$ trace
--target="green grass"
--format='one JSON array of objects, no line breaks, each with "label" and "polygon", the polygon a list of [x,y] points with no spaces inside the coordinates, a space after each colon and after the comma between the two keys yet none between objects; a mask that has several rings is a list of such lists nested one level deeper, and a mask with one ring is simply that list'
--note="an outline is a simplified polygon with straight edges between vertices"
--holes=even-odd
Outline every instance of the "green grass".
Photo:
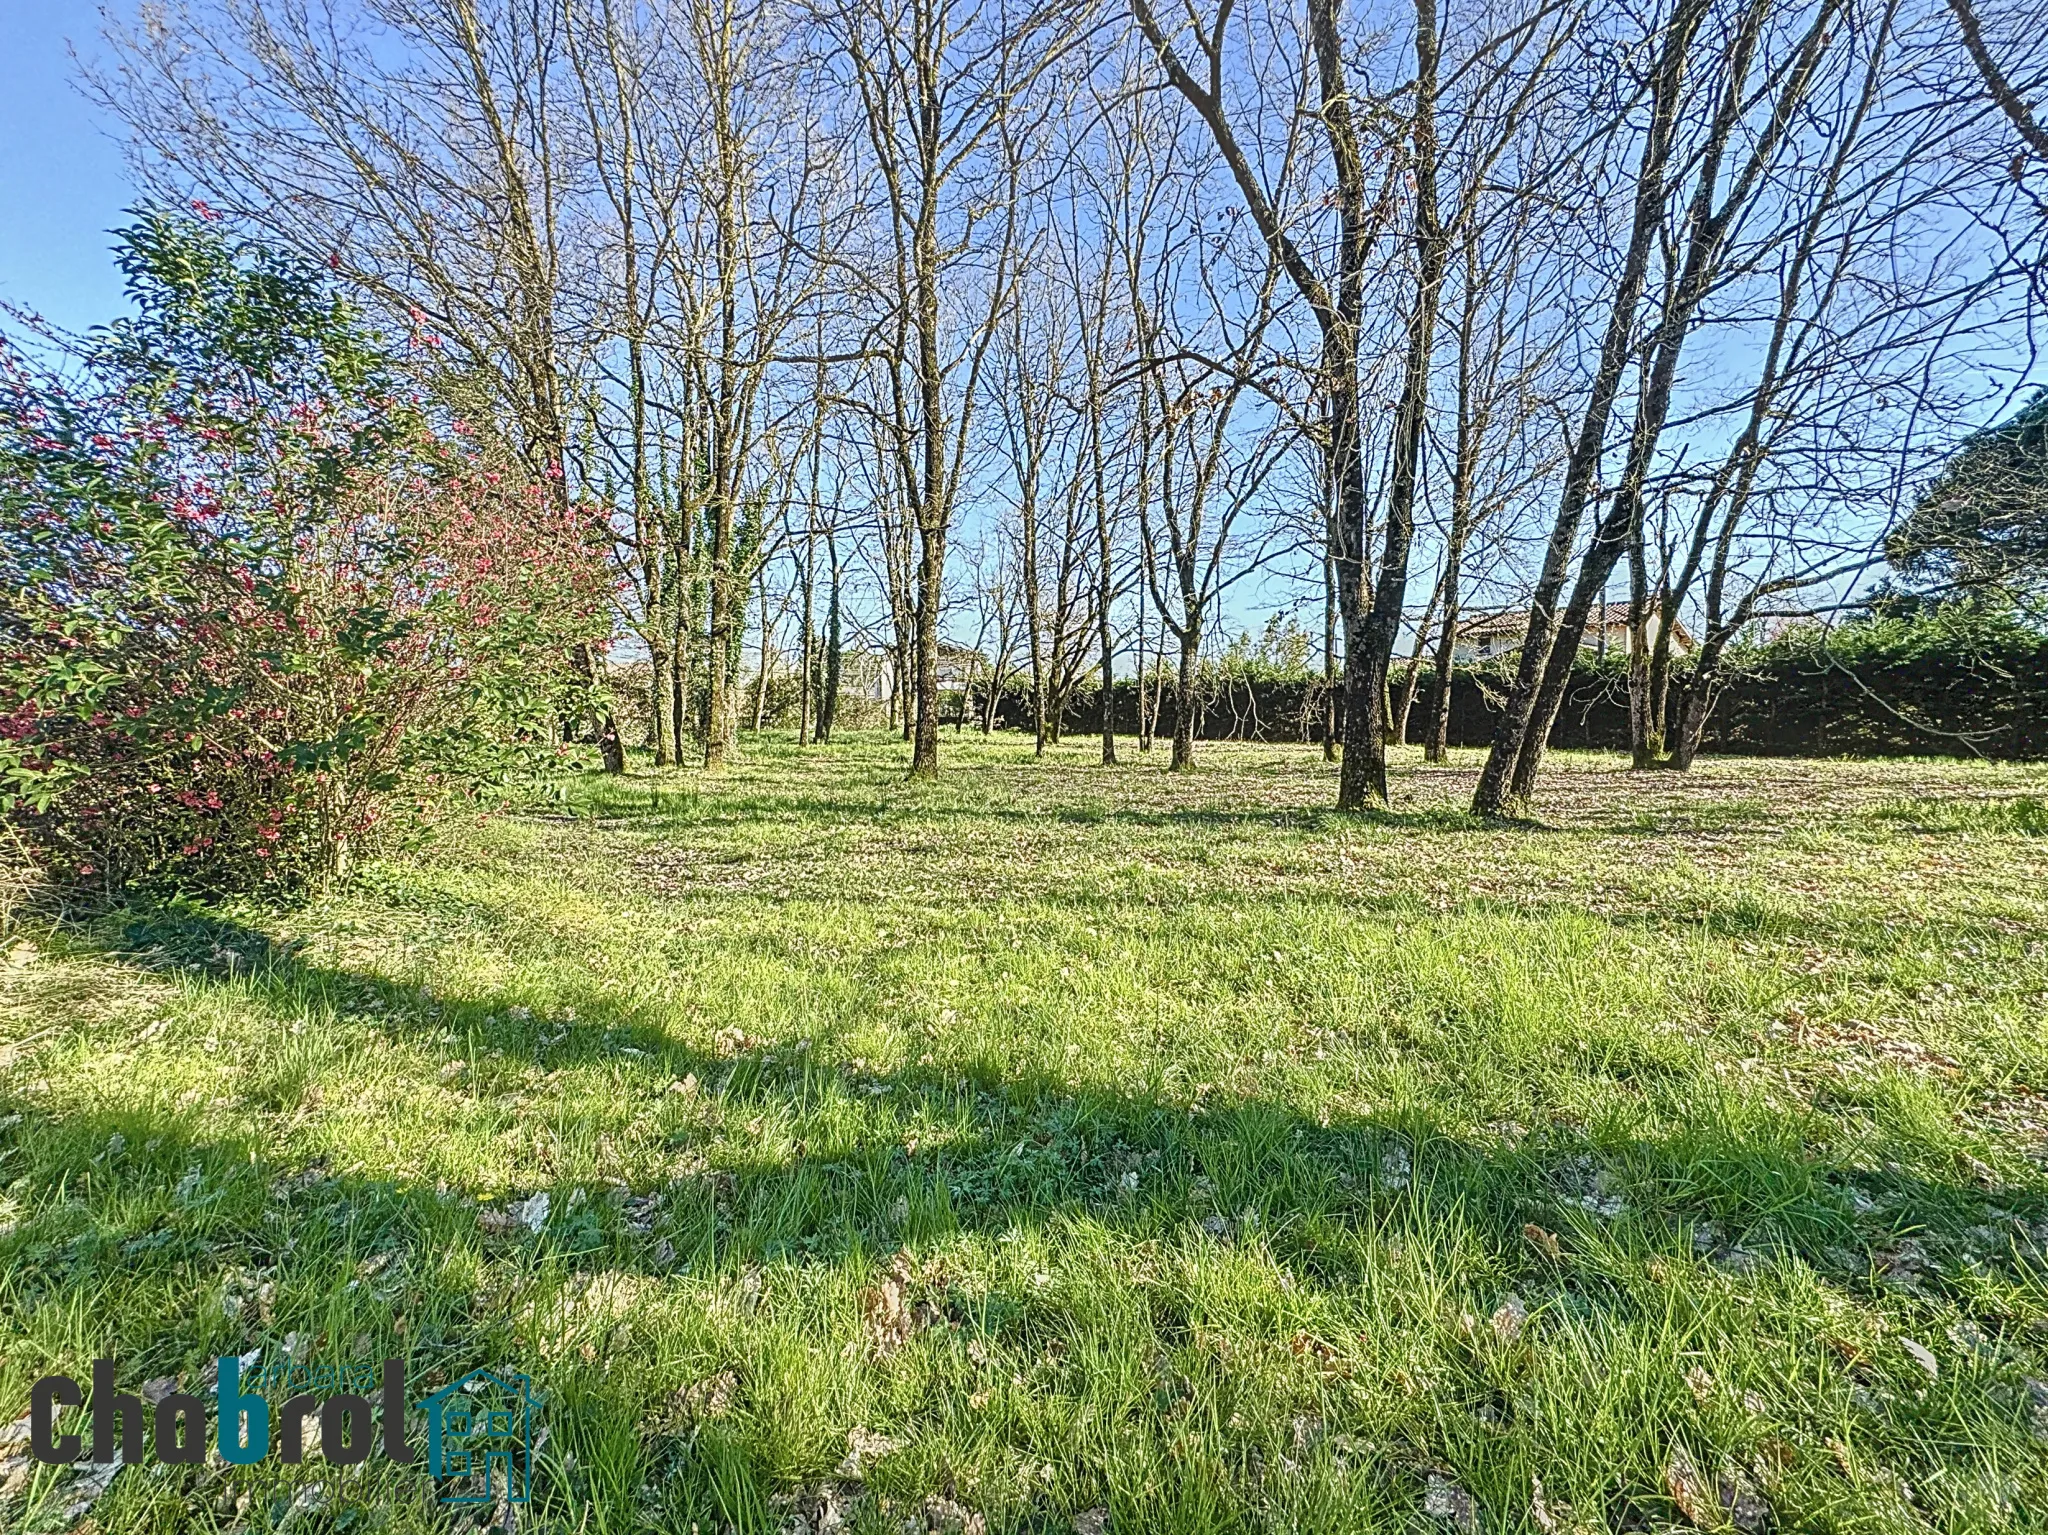
[{"label": "green grass", "polygon": [[[1205,747],[1202,771],[1169,777],[1158,752],[1106,771],[1085,742],[1036,761],[1014,740],[953,740],[938,785],[904,784],[900,744],[868,736],[819,752],[752,738],[733,771],[578,779],[565,814],[467,825],[303,909],[132,910],[29,933],[0,966],[0,1421],[21,1415],[34,1378],[112,1353],[129,1388],[238,1351],[346,1363],[404,1353],[417,1393],[484,1363],[531,1371],[548,1424],[529,1530],[1030,1530],[1201,1531],[1454,1529],[1468,1495],[1484,1530],[1640,1530],[1720,1522],[1723,1501],[1794,1531],[2041,1530],[2048,1504],[2048,770],[1963,764],[1712,761],[1692,775],[1628,775],[1617,759],[1563,754],[1545,784],[1545,825],[1500,831],[1463,817],[1477,755],[1439,770],[1400,753],[1393,813],[1364,820],[1329,813],[1334,777],[1312,748]],[[366,1466],[132,1468],[92,1508],[101,1531],[450,1528],[424,1476],[372,1459]],[[3,1445],[17,1479],[0,1524],[49,1526],[65,1488]],[[551,1202],[537,1233],[500,1213],[540,1190]]]}]

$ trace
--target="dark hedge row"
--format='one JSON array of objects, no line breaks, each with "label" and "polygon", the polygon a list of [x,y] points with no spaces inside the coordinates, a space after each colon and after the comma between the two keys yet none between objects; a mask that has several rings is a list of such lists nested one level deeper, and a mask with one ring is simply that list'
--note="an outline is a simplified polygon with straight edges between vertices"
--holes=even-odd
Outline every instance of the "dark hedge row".
[{"label": "dark hedge row", "polygon": [[[1924,618],[1876,621],[1799,632],[1742,653],[1729,664],[1703,744],[1708,752],[1792,756],[1974,755],[2011,760],[2048,760],[2048,635],[2001,619]],[[1194,733],[1203,740],[1312,741],[1321,739],[1326,695],[1320,678],[1211,677],[1202,688]],[[1582,661],[1552,737],[1555,747],[1627,748],[1627,681],[1620,657]],[[1487,745],[1509,674],[1497,666],[1460,669],[1454,679],[1449,737],[1453,746]],[[1085,737],[1101,730],[1100,688],[1076,695],[1063,720],[1063,734]],[[1031,728],[1029,688],[1014,683],[998,702],[998,722],[1011,729]],[[1116,730],[1137,733],[1138,686],[1128,678],[1115,685]],[[1408,728],[1413,741],[1426,729],[1427,673]],[[1171,736],[1176,704],[1168,683],[1156,733]]]}]

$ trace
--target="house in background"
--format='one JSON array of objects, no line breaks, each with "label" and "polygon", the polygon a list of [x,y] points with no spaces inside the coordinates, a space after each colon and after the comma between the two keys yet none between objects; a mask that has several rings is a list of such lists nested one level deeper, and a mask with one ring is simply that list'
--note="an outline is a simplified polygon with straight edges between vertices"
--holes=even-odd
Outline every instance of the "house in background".
[{"label": "house in background", "polygon": [[[1452,655],[1456,664],[1482,663],[1518,652],[1526,633],[1529,611],[1518,608],[1474,612],[1460,621]],[[1581,652],[1603,657],[1611,650],[1626,655],[1631,648],[1626,605],[1604,604],[1588,624],[1581,641]],[[1671,650],[1675,658],[1689,655],[1695,647],[1694,639],[1681,622],[1673,626]],[[1654,644],[1660,621],[1654,613],[1648,621],[1648,638]]]},{"label": "house in background", "polygon": [[[983,652],[941,640],[938,646],[937,681],[941,694],[956,693],[964,694],[976,679],[986,674],[990,664]],[[895,655],[890,650],[877,647],[862,652],[864,679],[861,685],[875,702],[886,702],[914,689],[914,675],[898,680]],[[914,655],[910,663],[914,670]]]}]

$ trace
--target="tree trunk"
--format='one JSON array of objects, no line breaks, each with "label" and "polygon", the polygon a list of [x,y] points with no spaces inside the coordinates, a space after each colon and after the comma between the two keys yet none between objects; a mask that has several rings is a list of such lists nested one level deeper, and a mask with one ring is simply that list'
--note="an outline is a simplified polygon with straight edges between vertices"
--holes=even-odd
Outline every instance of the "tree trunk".
[{"label": "tree trunk", "polygon": [[692,676],[698,609],[699,578],[696,569],[695,512],[684,495],[674,508],[668,563],[667,634],[671,691],[670,721],[673,761],[679,766],[688,759],[689,709],[694,680]]},{"label": "tree trunk", "polygon": [[895,651],[895,669],[890,700],[890,722],[907,745],[912,741],[915,685],[915,634],[903,636]]},{"label": "tree trunk", "polygon": [[1157,737],[1167,686],[1167,670],[1164,663],[1165,657],[1164,647],[1165,631],[1163,621],[1159,634],[1159,644],[1154,655],[1150,733],[1147,738],[1147,750]]},{"label": "tree trunk", "polygon": [[1337,650],[1337,596],[1334,566],[1326,548],[1323,561],[1324,579],[1324,644],[1322,748],[1324,761],[1337,761],[1338,704],[1337,681],[1339,666]]},{"label": "tree trunk", "polygon": [[1557,513],[1546,547],[1516,671],[1472,804],[1475,815],[1524,814],[1528,797],[1516,789],[1520,764],[1529,741],[1548,735],[1549,719],[1535,726],[1538,699],[1557,637],[1557,602],[1563,591],[1583,514],[1591,497],[1605,445],[1606,432],[1634,336],[1636,313],[1663,213],[1665,172],[1678,113],[1686,54],[1707,0],[1681,0],[1665,30],[1656,70],[1652,114],[1638,170],[1630,240],[1605,329],[1586,408],[1568,460]]},{"label": "tree trunk", "polygon": [[1195,766],[1194,739],[1200,641],[1199,624],[1191,620],[1180,637],[1180,651],[1176,681],[1176,711],[1169,766],[1170,771],[1190,770]]},{"label": "tree trunk", "polygon": [[651,729],[655,767],[666,767],[674,765],[670,711],[673,688],[670,674],[670,658],[666,651],[663,637],[657,634],[649,650]]},{"label": "tree trunk", "polygon": [[843,638],[841,596],[841,572],[836,549],[836,534],[827,532],[827,552],[830,569],[822,677],[819,690],[817,724],[813,739],[820,745],[830,741],[835,725],[843,657]]},{"label": "tree trunk", "polygon": [[1431,598],[1418,627],[1413,651],[1409,659],[1400,701],[1394,713],[1389,739],[1389,745],[1406,745],[1409,720],[1419,687],[1422,660],[1438,608],[1443,598],[1450,570],[1447,564],[1444,572],[1433,586]]},{"label": "tree trunk", "polygon": [[766,568],[764,563],[760,576],[760,668],[755,703],[753,729],[758,733],[764,728],[766,699],[770,677],[771,653],[771,641]]},{"label": "tree trunk", "polygon": [[1680,697],[1678,727],[1669,766],[1678,771],[1689,771],[1695,760],[1714,701],[1715,686],[1719,678],[1721,657],[1727,640],[1735,632],[1732,628],[1727,635],[1709,634],[1695,658],[1695,664]]},{"label": "tree trunk", "polygon": [[1153,663],[1149,658],[1146,623],[1146,614],[1153,567],[1149,541],[1141,540],[1139,555],[1141,563],[1141,578],[1138,583],[1136,704],[1138,713],[1137,726],[1140,753],[1149,753],[1152,748],[1156,721],[1156,708],[1148,708],[1148,689],[1151,685]]},{"label": "tree trunk", "polygon": [[1446,550],[1446,565],[1442,584],[1443,602],[1435,656],[1431,698],[1429,706],[1429,727],[1425,742],[1425,758],[1430,763],[1441,764],[1447,760],[1448,728],[1452,697],[1464,529],[1454,524],[1453,533]]},{"label": "tree trunk", "polygon": [[1687,688],[1684,695],[1677,739],[1670,762],[1671,769],[1688,772],[1694,762],[1710,707],[1708,694],[1699,684],[1701,679],[1695,677],[1693,685]]},{"label": "tree trunk", "polygon": [[[1347,711],[1345,753],[1340,768],[1339,809],[1382,807],[1387,803],[1386,755],[1381,726],[1393,653],[1402,623],[1439,301],[1450,245],[1439,217],[1435,128],[1438,52],[1435,0],[1415,0],[1417,77],[1410,141],[1415,210],[1416,286],[1410,313],[1402,388],[1395,416],[1394,441],[1382,553],[1369,609],[1355,598],[1346,620]],[[1350,112],[1334,6],[1329,0],[1311,0],[1309,14],[1338,177],[1344,224],[1356,233],[1344,241],[1345,319],[1324,340],[1337,339],[1343,382],[1333,393],[1332,445],[1338,456],[1338,490],[1346,531],[1346,554],[1357,563],[1355,580],[1362,596],[1365,499],[1354,315],[1362,301],[1365,251],[1354,248],[1369,226],[1364,201],[1364,174]]]},{"label": "tree trunk", "polygon": [[1409,660],[1399,702],[1394,711],[1388,744],[1393,747],[1407,744],[1409,722],[1419,689],[1422,667],[1422,656],[1427,647],[1428,632],[1426,628],[1418,631],[1415,649]]},{"label": "tree trunk", "polygon": [[938,749],[939,701],[938,666],[939,628],[943,604],[944,524],[920,520],[920,559],[916,644],[915,714],[912,760],[910,770],[911,777],[935,777],[939,769]]},{"label": "tree trunk", "polygon": [[1645,771],[1657,766],[1664,750],[1663,732],[1655,714],[1645,625],[1632,614],[1628,640],[1627,683],[1629,701],[1631,766],[1634,771]]},{"label": "tree trunk", "polygon": [[578,677],[592,698],[589,713],[590,727],[600,751],[604,771],[610,774],[623,774],[626,766],[625,754],[614,716],[608,705],[595,701],[598,682],[597,660],[590,646],[578,643],[572,650],[572,664]]},{"label": "tree trunk", "polygon": [[1638,517],[1629,542],[1630,598],[1626,624],[1628,654],[1627,669],[1632,765],[1637,771],[1653,768],[1664,750],[1660,722],[1655,719],[1651,689],[1648,621],[1651,605],[1643,520]]},{"label": "tree trunk", "polygon": [[[813,712],[816,656],[814,618],[815,552],[815,523],[807,518],[800,614],[800,661],[798,679],[799,695],[798,746],[810,745],[813,737]],[[814,473],[813,507],[817,499]]]},{"label": "tree trunk", "polygon": [[1023,483],[1020,511],[1022,581],[1031,679],[1035,755],[1042,756],[1048,743],[1046,667],[1043,652],[1043,622],[1037,534],[1035,479],[1027,477]]},{"label": "tree trunk", "polygon": [[1050,744],[1059,745],[1068,690],[1060,684],[1068,662],[1064,625],[1056,619],[1053,640],[1047,673],[1047,691],[1044,703],[1043,739]]},{"label": "tree trunk", "polygon": [[[1113,544],[1104,471],[1099,399],[1091,397],[1089,404],[1095,523],[1097,539],[1097,614],[1101,680],[1102,765],[1117,766],[1114,709],[1114,641],[1112,615],[1113,589]],[[1093,373],[1093,353],[1091,349],[1091,378]]]},{"label": "tree trunk", "polygon": [[722,494],[713,503],[707,661],[708,686],[704,765],[707,770],[716,771],[724,767],[737,725],[737,711],[731,653],[738,608],[733,590],[733,557],[734,509]]},{"label": "tree trunk", "polygon": [[1364,544],[1367,508],[1354,359],[1324,372],[1341,381],[1329,411],[1338,512],[1331,559],[1337,578],[1345,657],[1338,809],[1359,810],[1385,801],[1385,753],[1381,723],[1385,677],[1384,661],[1375,667],[1371,651],[1376,636],[1369,624],[1370,595],[1365,586]]},{"label": "tree trunk", "polygon": [[1626,515],[1612,512],[1598,524],[1570,599],[1555,627],[1551,651],[1527,719],[1526,732],[1510,774],[1509,803],[1524,811],[1532,804],[1535,780],[1551,733],[1568,691],[1594,607],[1603,600],[1604,589],[1624,549]]},{"label": "tree trunk", "polygon": [[1102,681],[1100,689],[1102,721],[1102,765],[1115,766],[1118,762],[1116,746],[1113,658],[1114,642],[1108,615],[1108,582],[1101,596],[1103,604],[1103,616],[1100,620],[1100,640]]},{"label": "tree trunk", "polygon": [[673,739],[673,761],[679,765],[685,760],[689,700],[691,691],[691,658],[693,636],[690,631],[690,609],[685,603],[677,603],[674,627],[669,643],[671,647],[669,673],[672,696],[669,716]]}]

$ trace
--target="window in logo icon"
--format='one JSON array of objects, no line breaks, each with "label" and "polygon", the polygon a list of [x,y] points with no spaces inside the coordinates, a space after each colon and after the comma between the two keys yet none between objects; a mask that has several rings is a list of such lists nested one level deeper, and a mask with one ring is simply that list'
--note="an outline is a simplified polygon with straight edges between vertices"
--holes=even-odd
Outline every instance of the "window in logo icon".
[{"label": "window in logo icon", "polygon": [[532,1430],[538,1404],[526,1375],[478,1368],[418,1404],[428,1426],[428,1470],[443,1485],[440,1501],[447,1504],[527,1503],[530,1499]]}]

